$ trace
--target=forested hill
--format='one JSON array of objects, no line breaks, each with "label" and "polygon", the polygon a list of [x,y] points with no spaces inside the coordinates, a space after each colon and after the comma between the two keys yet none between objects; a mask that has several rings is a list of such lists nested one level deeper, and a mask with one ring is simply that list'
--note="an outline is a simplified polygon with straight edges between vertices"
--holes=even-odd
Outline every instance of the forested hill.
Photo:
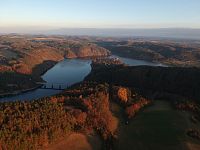
[{"label": "forested hill", "polygon": [[200,67],[200,45],[198,40],[194,41],[186,40],[180,41],[182,40],[173,40],[167,39],[169,40],[151,39],[142,39],[144,38],[133,39],[129,38],[125,39],[114,39],[110,38],[112,39],[97,39],[96,42],[98,45],[110,50],[113,54],[124,57],[149,61],[153,61],[158,62],[172,66],[191,67]]},{"label": "forested hill", "polygon": [[40,76],[46,72],[49,69],[54,66],[57,62],[62,60],[65,58],[74,58],[107,56],[111,54],[108,50],[90,42],[82,39],[70,37],[58,36],[36,36],[26,35],[2,35],[0,38],[0,95],[9,95],[14,93],[31,89],[38,87],[37,82],[42,80]]},{"label": "forested hill", "polygon": [[189,68],[167,67],[156,67],[144,66],[130,67],[121,65],[119,66],[107,66],[99,64],[95,65],[94,63],[93,67],[91,74],[85,79],[89,80],[103,82],[108,82],[116,84],[125,86],[134,87],[147,94],[153,96],[159,95],[161,97],[165,98],[166,94],[173,94],[181,96],[187,98],[196,100],[200,103],[199,99],[200,95],[199,91],[200,89],[200,69],[196,68]]},{"label": "forested hill", "polygon": [[107,56],[111,53],[106,49],[86,41],[80,39],[63,37],[51,36],[33,36],[11,35],[2,35],[0,38],[0,72],[13,70],[13,71],[25,74],[31,74],[33,68],[37,65],[41,64],[45,61],[53,61],[57,62],[65,58],[90,57]]}]

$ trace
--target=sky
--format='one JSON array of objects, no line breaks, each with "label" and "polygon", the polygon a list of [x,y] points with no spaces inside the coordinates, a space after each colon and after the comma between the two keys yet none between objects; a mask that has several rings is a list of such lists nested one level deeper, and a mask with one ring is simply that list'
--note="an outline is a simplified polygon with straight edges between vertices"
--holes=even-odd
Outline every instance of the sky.
[{"label": "sky", "polygon": [[53,28],[200,28],[200,0],[0,0],[0,28],[18,28],[22,27],[24,28],[29,27],[46,28],[44,29]]}]

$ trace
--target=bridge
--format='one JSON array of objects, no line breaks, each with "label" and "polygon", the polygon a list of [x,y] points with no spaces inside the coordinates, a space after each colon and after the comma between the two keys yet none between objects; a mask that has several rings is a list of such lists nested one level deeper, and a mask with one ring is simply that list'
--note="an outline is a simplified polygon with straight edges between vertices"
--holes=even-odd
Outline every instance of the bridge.
[{"label": "bridge", "polygon": [[45,89],[58,90],[64,90],[69,87],[67,84],[59,83],[45,83],[39,88],[41,89]]}]

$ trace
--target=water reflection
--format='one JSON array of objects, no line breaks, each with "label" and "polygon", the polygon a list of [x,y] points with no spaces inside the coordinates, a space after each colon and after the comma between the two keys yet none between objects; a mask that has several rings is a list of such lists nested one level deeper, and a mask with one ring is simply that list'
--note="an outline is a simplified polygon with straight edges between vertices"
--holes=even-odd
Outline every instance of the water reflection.
[{"label": "water reflection", "polygon": [[[42,77],[46,82],[46,87],[51,87],[52,85],[56,88],[60,88],[58,87],[61,86],[61,88],[65,88],[76,83],[81,81],[90,73],[91,69],[91,60],[81,59],[65,59],[57,64],[43,75]],[[7,101],[26,100],[31,100],[53,95],[57,94],[61,92],[61,90],[43,89],[37,89],[32,91],[31,91],[14,96],[0,99],[0,101]]]},{"label": "water reflection", "polygon": [[134,59],[122,57],[114,55],[110,56],[113,58],[118,58],[125,64],[131,66],[140,66],[144,65],[149,66],[159,66],[166,67],[168,66],[160,63],[152,62],[141,60]]},{"label": "water reflection", "polygon": [[[80,82],[90,73],[91,69],[91,60],[87,59],[65,59],[57,64],[52,68],[45,73],[42,77],[46,82],[45,86],[48,88],[53,86],[53,87],[58,89],[61,88],[63,89],[76,83]],[[11,97],[1,98],[0,101],[7,101],[26,100],[31,100],[53,95],[60,93],[62,90],[42,89],[37,89],[32,91],[31,91],[14,96]],[[133,59],[121,57],[114,55],[110,57],[115,57],[119,58],[123,62],[128,65],[133,66],[147,65],[150,66],[162,66],[166,67],[165,65],[158,63],[154,63],[146,61]]]}]

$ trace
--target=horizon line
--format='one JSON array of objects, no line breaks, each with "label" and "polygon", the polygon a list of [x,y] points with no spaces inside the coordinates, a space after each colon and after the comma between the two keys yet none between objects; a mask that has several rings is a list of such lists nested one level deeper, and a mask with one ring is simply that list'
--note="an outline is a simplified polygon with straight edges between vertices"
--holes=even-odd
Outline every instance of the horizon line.
[{"label": "horizon line", "polygon": [[175,27],[177,26],[171,27],[61,27],[45,26],[0,26],[0,30],[2,28],[12,29],[10,28],[14,29],[25,28],[42,28],[46,29],[44,28],[59,29],[200,29],[200,27]]}]

